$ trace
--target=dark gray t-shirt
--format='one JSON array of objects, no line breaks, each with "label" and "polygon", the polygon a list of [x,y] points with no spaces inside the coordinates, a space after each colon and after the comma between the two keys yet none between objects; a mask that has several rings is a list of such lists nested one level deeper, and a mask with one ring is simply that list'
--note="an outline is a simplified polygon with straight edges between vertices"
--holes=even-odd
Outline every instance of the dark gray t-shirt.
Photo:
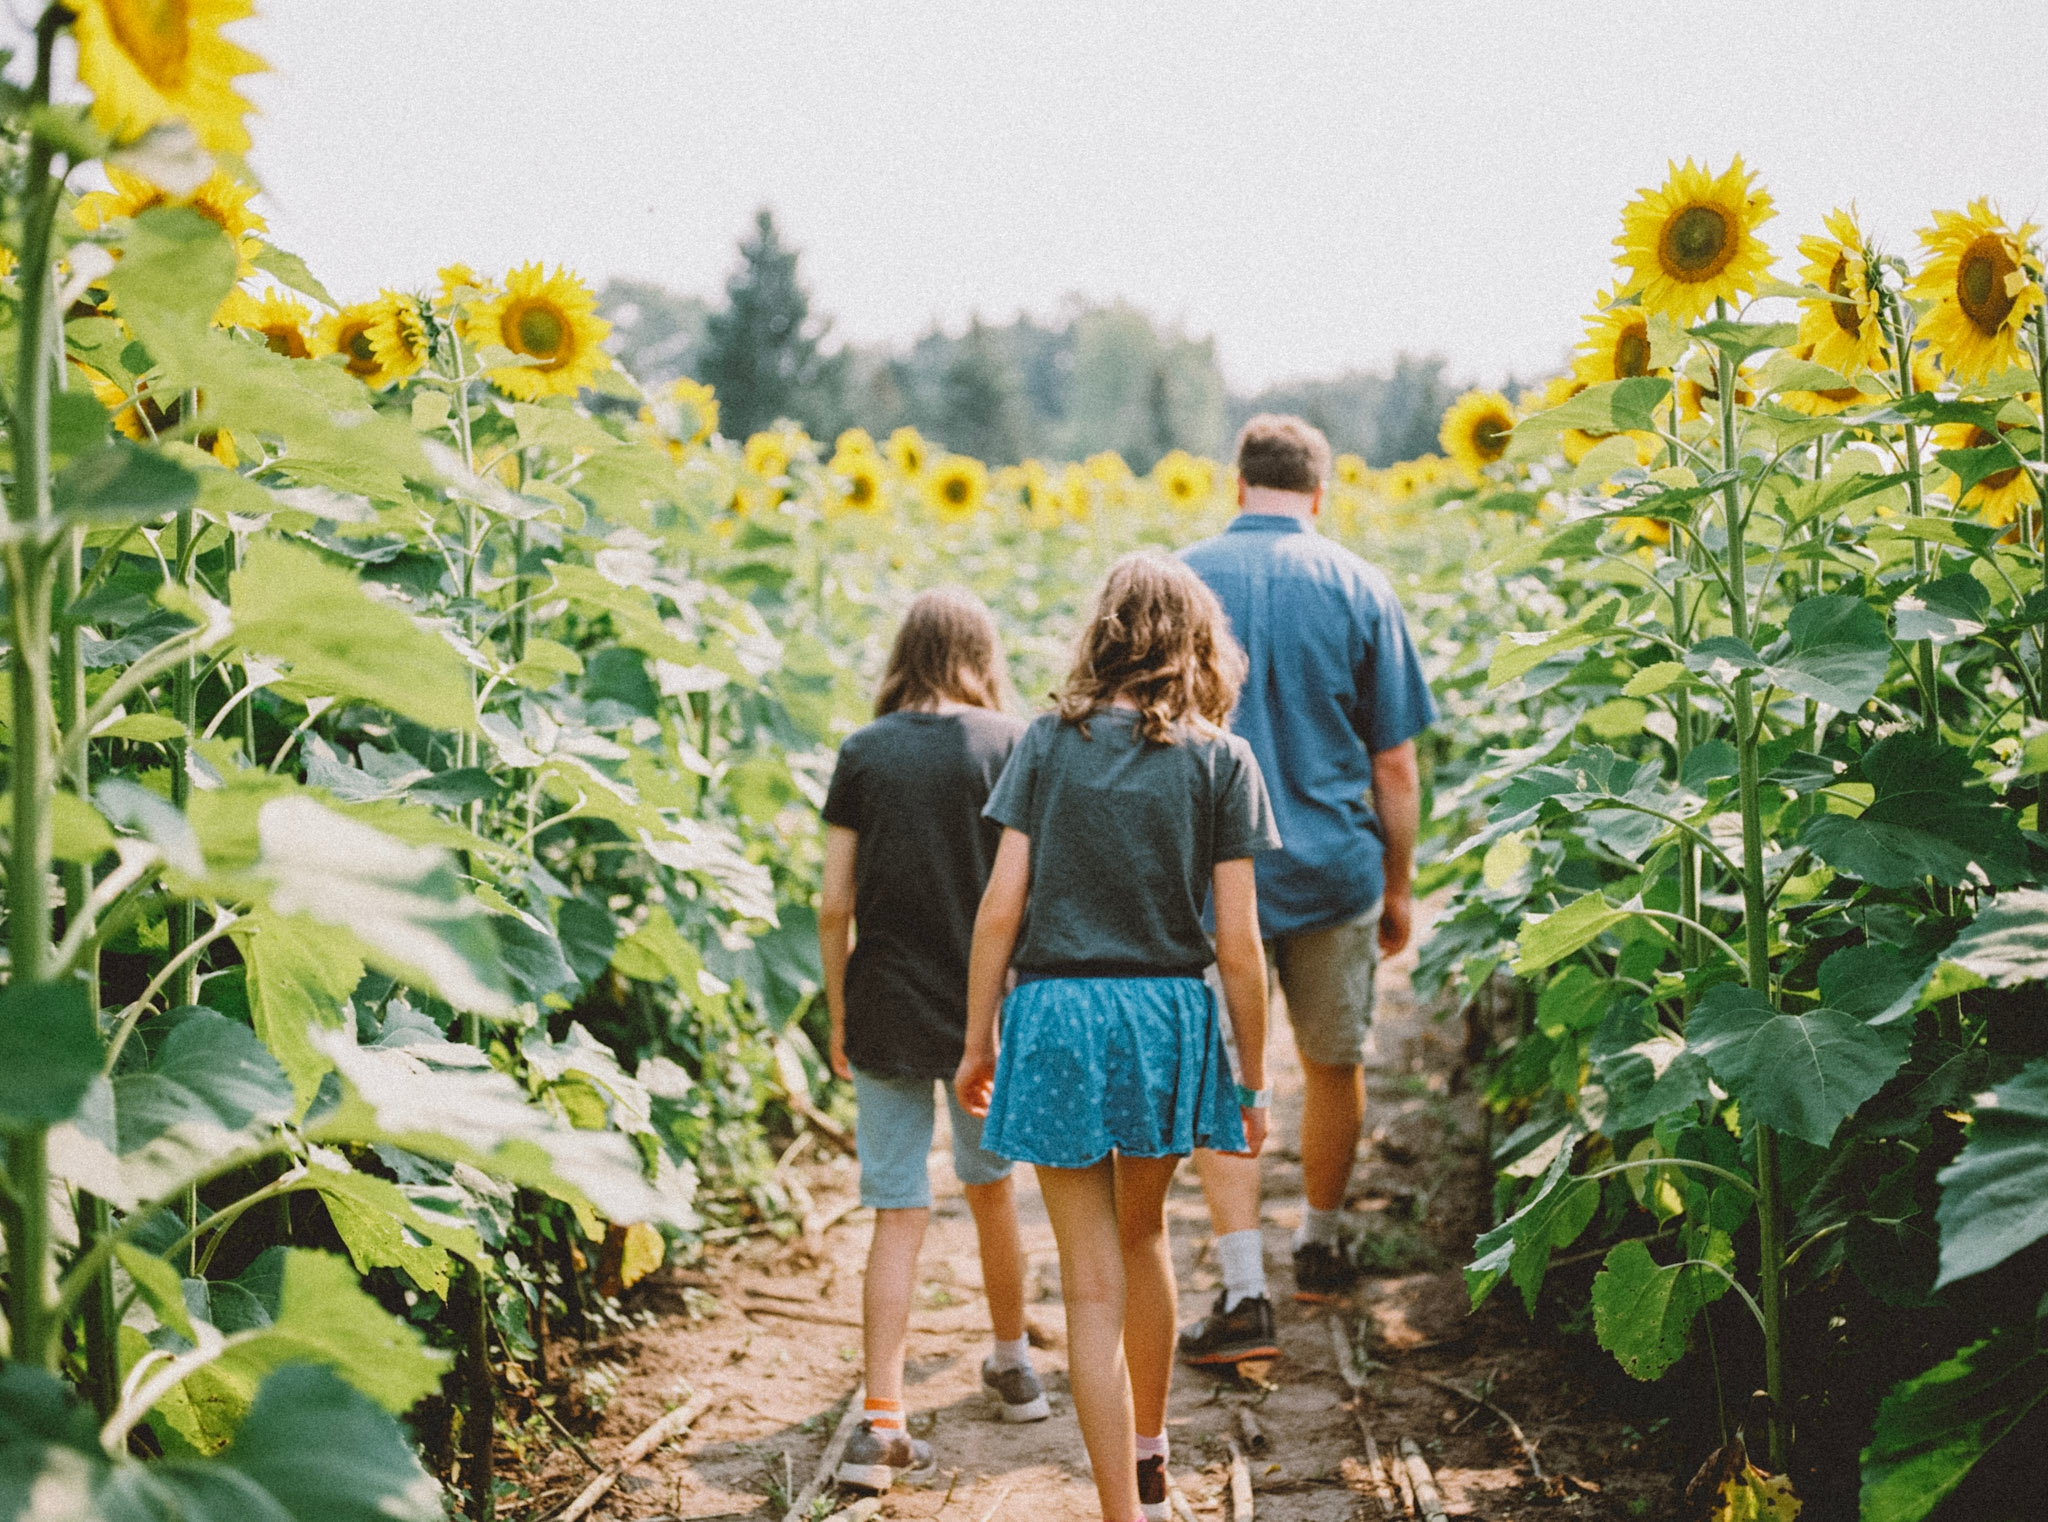
[{"label": "dark gray t-shirt", "polygon": [[1215,958],[1201,922],[1215,864],[1280,847],[1267,790],[1250,746],[1234,734],[1206,734],[1182,725],[1170,746],[1147,743],[1130,710],[1106,709],[1089,718],[1089,737],[1051,713],[1032,721],[985,808],[988,818],[1031,837],[1032,885],[1013,963],[1019,971],[1088,976],[1199,975]]},{"label": "dark gray t-shirt", "polygon": [[964,1048],[967,972],[974,918],[992,867],[1000,831],[981,811],[1025,727],[1023,721],[1001,712],[974,709],[947,713],[897,711],[863,727],[843,741],[823,811],[827,823],[856,831],[855,876],[856,943],[847,973],[847,1053],[855,1067],[880,1076],[950,1078]]}]

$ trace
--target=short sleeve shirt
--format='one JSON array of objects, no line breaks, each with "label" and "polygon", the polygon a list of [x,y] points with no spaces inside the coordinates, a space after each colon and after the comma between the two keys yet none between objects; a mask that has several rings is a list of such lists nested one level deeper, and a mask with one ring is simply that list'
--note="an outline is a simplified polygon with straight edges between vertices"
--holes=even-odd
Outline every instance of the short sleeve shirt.
[{"label": "short sleeve shirt", "polygon": [[1031,886],[1013,963],[1020,972],[1088,976],[1198,976],[1215,958],[1202,919],[1215,864],[1273,850],[1281,843],[1258,763],[1243,739],[1180,727],[1171,745],[1147,742],[1130,710],[1104,709],[1079,727],[1050,713],[1032,721],[987,805],[988,818],[1031,837]]},{"label": "short sleeve shirt", "polygon": [[826,823],[855,831],[855,945],[846,975],[847,1053],[854,1066],[878,1076],[950,1078],[964,1049],[967,971],[975,913],[990,874],[1001,830],[981,812],[1025,725],[1019,718],[984,709],[940,713],[901,711],[880,718],[849,736],[841,747],[824,808]]},{"label": "short sleeve shirt", "polygon": [[1371,756],[1410,740],[1437,719],[1437,710],[1395,593],[1383,572],[1294,517],[1241,513],[1225,532],[1188,548],[1181,557],[1215,592],[1250,663],[1230,727],[1249,744],[1267,781],[1285,848],[1256,862],[1262,930],[1271,938],[1344,923],[1369,909],[1384,892],[1383,847],[1371,801]]}]

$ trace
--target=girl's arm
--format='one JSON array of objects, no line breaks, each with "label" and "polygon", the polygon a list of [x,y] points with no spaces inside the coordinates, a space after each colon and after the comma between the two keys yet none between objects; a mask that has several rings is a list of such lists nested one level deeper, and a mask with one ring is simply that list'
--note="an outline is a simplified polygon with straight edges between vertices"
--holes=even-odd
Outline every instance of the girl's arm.
[{"label": "girl's arm", "polygon": [[[1258,920],[1253,860],[1245,858],[1215,863],[1212,886],[1216,917],[1216,949],[1218,970],[1235,1037],[1239,1066],[1237,1081],[1247,1089],[1262,1090],[1266,1087],[1265,1054],[1267,1011],[1267,980]],[[1268,1107],[1242,1107],[1248,1155],[1257,1156],[1267,1133]]]},{"label": "girl's arm", "polygon": [[1004,828],[989,881],[977,913],[971,951],[968,988],[968,1022],[964,1054],[955,1077],[955,1091],[962,1105],[971,1115],[987,1116],[997,1058],[997,1016],[1028,897],[1030,877],[1030,838],[1015,829]]},{"label": "girl's arm", "polygon": [[845,980],[850,953],[855,899],[855,868],[858,837],[856,831],[838,826],[827,826],[822,892],[818,916],[818,931],[826,997],[830,1019],[830,1065],[835,1075],[845,1081],[853,1076],[845,1051]]}]

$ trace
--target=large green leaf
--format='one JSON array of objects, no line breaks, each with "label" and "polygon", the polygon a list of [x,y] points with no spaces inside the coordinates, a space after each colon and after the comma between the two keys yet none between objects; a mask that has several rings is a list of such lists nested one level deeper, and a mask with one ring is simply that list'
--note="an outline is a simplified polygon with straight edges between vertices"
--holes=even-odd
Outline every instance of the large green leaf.
[{"label": "large green leaf", "polygon": [[234,1345],[223,1361],[260,1376],[292,1363],[322,1363],[387,1410],[400,1414],[437,1387],[449,1356],[425,1346],[418,1331],[386,1311],[362,1289],[348,1260],[325,1253],[272,1247],[267,1253],[277,1264],[275,1300],[264,1305],[270,1324]]},{"label": "large green leaf", "polygon": [[208,1009],[193,1008],[177,1012],[153,1059],[141,1070],[119,1074],[114,1080],[119,1148],[125,1156],[176,1130],[188,1128],[240,1132],[254,1123],[277,1123],[291,1112],[293,1093],[284,1071],[249,1028]]},{"label": "large green leaf", "polygon": [[[2048,1395],[2048,1355],[2030,1327],[2002,1330],[1990,1338],[1965,1347],[1943,1362],[1894,1386],[1879,1407],[1870,1444],[1861,1452],[1861,1522],[1919,1522],[1933,1513],[1979,1461]],[[2021,1516],[2022,1508],[2002,1515]]]},{"label": "large green leaf", "polygon": [[83,983],[43,984],[17,980],[0,989],[0,1130],[34,1130],[57,1124],[75,1114],[99,1074],[103,1052],[96,1022]]},{"label": "large green leaf", "polygon": [[476,728],[475,708],[462,658],[449,643],[421,627],[400,609],[373,601],[352,574],[329,564],[311,551],[270,537],[252,541],[244,565],[229,577],[236,645],[247,652],[290,663],[292,685],[312,692],[363,699],[433,728],[468,731]]},{"label": "large green leaf", "polygon": [[54,1376],[25,1364],[11,1363],[0,1369],[0,1518],[10,1522],[439,1522],[445,1515],[437,1485],[423,1470],[397,1420],[320,1367],[282,1369],[264,1382],[233,1444],[216,1460],[145,1464],[127,1456],[111,1460],[99,1445],[97,1417]]},{"label": "large green leaf", "polygon": [[52,479],[52,504],[57,512],[93,523],[143,523],[167,517],[197,499],[199,482],[191,472],[162,453],[140,447],[121,439],[105,444],[73,461]]},{"label": "large green leaf", "polygon": [[420,1210],[396,1183],[368,1174],[315,1165],[308,1170],[309,1180],[318,1191],[336,1230],[359,1273],[382,1267],[402,1269],[421,1289],[445,1297],[449,1279],[451,1253],[476,1262],[481,1250],[474,1232]]},{"label": "large green leaf", "polygon": [[1943,954],[1943,960],[1958,965],[1992,987],[2007,988],[2048,979],[2048,889],[2015,889],[1999,895],[1983,908]]},{"label": "large green leaf", "polygon": [[301,1108],[311,1100],[330,1064],[311,1041],[314,1028],[340,1026],[346,1003],[364,972],[360,947],[348,930],[300,915],[285,916],[264,908],[242,918],[230,933],[247,969],[248,994],[255,1030],[288,1074]]},{"label": "large green leaf", "polygon": [[1859,711],[1875,694],[1885,676],[1890,656],[1890,643],[1883,616],[1861,599],[1848,593],[1807,598],[1794,606],[1788,618],[1785,636],[1763,652],[1766,679],[1775,685],[1849,713]]},{"label": "large green leaf", "polygon": [[1589,1046],[1588,1055],[1604,1098],[1597,1124],[1604,1135],[1614,1136],[1649,1126],[1712,1096],[1709,1072],[1703,1060],[1686,1046],[1685,1040],[1660,1025],[1652,1008],[1638,1000],[1619,1003],[1606,1015]]},{"label": "large green leaf", "polygon": [[1913,730],[1891,735],[1872,746],[1859,763],[1862,777],[1873,786],[1875,797],[1859,816],[1826,812],[1812,817],[1800,840],[1828,865],[1880,888],[1905,888],[1928,878],[1953,887],[1975,880],[1972,868],[1980,868],[1995,886],[2006,886],[2025,878],[2028,858],[2015,811],[1998,807],[1979,782],[1968,753]]},{"label": "large green leaf", "polygon": [[1708,990],[1688,1020],[1687,1044],[1738,1102],[1743,1122],[1763,1124],[1821,1147],[1829,1145],[1841,1123],[1887,1082],[1904,1062],[1910,1044],[1911,1028],[1903,1023],[1874,1028],[1838,1010],[1820,1008],[1799,1016],[1778,1011],[1757,991],[1725,982]]},{"label": "large green leaf", "polygon": [[1613,904],[1597,891],[1583,895],[1550,915],[1525,917],[1518,934],[1519,958],[1515,971],[1524,975],[1543,970],[1595,941],[1603,934],[1629,919],[1634,910]]},{"label": "large green leaf", "polygon": [[1518,436],[1524,428],[1536,437],[1553,437],[1567,430],[1601,433],[1653,430],[1657,425],[1657,413],[1671,395],[1671,381],[1653,377],[1634,377],[1590,386],[1560,405],[1526,418],[1516,427]]},{"label": "large green leaf", "polygon": [[1597,1339],[1632,1377],[1645,1381],[1658,1379],[1685,1353],[1687,1333],[1696,1314],[1710,1297],[1701,1279],[1712,1271],[1687,1265],[1658,1265],[1643,1242],[1632,1240],[1617,1244],[1606,1256],[1602,1271],[1594,1278],[1591,1297]]},{"label": "large green leaf", "polygon": [[2040,1058],[1977,1099],[1964,1149],[1938,1175],[1942,1192],[1937,1214],[1941,1232],[1941,1269],[1938,1287],[1993,1267],[2048,1234],[2048,1058]]},{"label": "large green leaf", "polygon": [[1567,1135],[1536,1190],[1520,1210],[1477,1240],[1474,1261],[1465,1266],[1464,1275],[1473,1308],[1482,1303],[1504,1275],[1512,1278],[1522,1296],[1526,1310],[1532,1315],[1553,1251],[1570,1245],[1586,1227],[1598,1206],[1599,1184],[1569,1176],[1574,1137]]},{"label": "large green leaf", "polygon": [[1982,583],[1966,572],[1925,583],[1897,601],[1894,610],[1900,641],[1929,640],[1940,646],[1981,633],[1991,617],[1990,595]]}]

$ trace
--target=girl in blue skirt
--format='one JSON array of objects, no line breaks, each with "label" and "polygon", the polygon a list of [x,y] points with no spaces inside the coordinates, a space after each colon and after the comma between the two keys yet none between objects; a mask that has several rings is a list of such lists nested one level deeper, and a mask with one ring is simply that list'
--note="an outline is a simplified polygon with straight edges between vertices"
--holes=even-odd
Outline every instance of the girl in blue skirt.
[{"label": "girl in blue skirt", "polygon": [[[1106,1522],[1168,1518],[1164,1424],[1174,1355],[1176,1290],[1164,1219],[1164,1201],[1177,1161],[1197,1147],[1256,1155],[1267,1131],[1264,1061],[1266,986],[1251,856],[1280,846],[1263,780],[1249,746],[1223,729],[1246,667],[1213,593],[1184,565],[1148,553],[1118,561],[1100,591],[1055,711],[1036,719],[1018,744],[984,812],[1004,828],[975,924],[969,970],[967,1044],[954,1082],[963,1107],[985,1117],[984,1148],[1035,1165],[1060,1255],[1073,1396]],[[1205,969],[1217,964],[1243,1071],[1232,1074]],[[1213,950],[1202,913],[1213,896],[1216,929]],[[1016,990],[1002,999],[1013,966]]]}]

